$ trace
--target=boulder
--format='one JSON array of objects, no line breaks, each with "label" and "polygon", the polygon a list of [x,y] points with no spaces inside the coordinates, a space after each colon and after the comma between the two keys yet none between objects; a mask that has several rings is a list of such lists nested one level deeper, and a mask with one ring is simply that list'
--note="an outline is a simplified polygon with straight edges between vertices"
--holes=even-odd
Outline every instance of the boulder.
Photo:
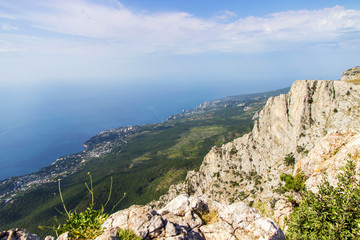
[{"label": "boulder", "polygon": [[40,240],[40,239],[37,235],[29,233],[28,230],[15,228],[16,229],[11,229],[8,231],[4,231],[0,233],[0,240]]}]

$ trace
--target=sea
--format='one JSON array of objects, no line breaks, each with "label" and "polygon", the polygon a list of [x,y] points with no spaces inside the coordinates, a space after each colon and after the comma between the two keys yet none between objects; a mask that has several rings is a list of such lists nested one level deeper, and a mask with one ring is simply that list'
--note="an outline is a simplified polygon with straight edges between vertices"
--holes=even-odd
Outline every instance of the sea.
[{"label": "sea", "polygon": [[104,130],[125,126],[162,122],[170,115],[178,113],[185,109],[192,109],[204,102],[226,96],[230,92],[222,91],[217,87],[192,86],[194,87],[159,83],[150,83],[133,84],[113,83],[109,84],[99,81],[71,83],[44,83],[32,84],[28,83],[20,84],[3,84],[0,90],[0,180],[13,176],[19,176],[31,173],[54,162],[57,158],[84,150],[83,144],[86,140]]}]

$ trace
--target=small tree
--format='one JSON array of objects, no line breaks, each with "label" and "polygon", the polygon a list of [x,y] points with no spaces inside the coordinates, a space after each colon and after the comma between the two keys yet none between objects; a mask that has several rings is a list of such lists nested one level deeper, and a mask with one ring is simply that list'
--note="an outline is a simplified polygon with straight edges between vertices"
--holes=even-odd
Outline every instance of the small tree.
[{"label": "small tree", "polygon": [[319,191],[317,194],[310,191],[304,192],[302,201],[300,203],[299,207],[294,209],[294,211],[290,216],[288,223],[287,239],[294,239],[298,240],[305,239],[360,239],[360,190],[359,183],[356,178],[355,164],[350,160],[338,176],[338,186],[334,187],[327,181],[319,185]]}]

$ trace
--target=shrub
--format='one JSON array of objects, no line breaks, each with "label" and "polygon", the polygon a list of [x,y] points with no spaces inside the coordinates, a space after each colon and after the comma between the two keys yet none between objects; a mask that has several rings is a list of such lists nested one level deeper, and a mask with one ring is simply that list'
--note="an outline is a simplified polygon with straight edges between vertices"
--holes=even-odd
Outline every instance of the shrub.
[{"label": "shrub", "polygon": [[290,216],[288,223],[287,239],[360,239],[360,190],[359,183],[356,178],[355,164],[350,160],[338,176],[338,187],[331,186],[327,180],[319,185],[319,193],[314,193],[309,191],[303,193],[303,198],[299,205]]},{"label": "shrub", "polygon": [[287,166],[294,165],[295,163],[295,158],[293,153],[292,152],[288,154],[287,154],[284,159],[284,163],[285,162]]},{"label": "shrub", "polygon": [[280,180],[285,182],[285,186],[281,189],[286,192],[287,191],[292,190],[296,192],[298,192],[304,189],[305,183],[305,176],[301,169],[298,169],[296,172],[295,176],[293,176],[290,174],[283,174],[280,176]]}]

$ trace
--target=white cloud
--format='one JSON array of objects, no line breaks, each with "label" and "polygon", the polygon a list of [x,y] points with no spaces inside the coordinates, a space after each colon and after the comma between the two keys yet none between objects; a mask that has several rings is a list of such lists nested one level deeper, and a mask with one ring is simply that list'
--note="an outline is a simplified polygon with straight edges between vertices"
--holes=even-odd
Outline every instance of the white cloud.
[{"label": "white cloud", "polygon": [[215,14],[215,19],[222,21],[228,21],[237,17],[237,14],[228,10],[223,10],[225,11],[220,11]]},{"label": "white cloud", "polygon": [[[235,13],[224,11],[217,13],[214,18],[206,19],[195,16],[185,12],[162,12],[158,13],[140,12],[135,12],[125,7],[116,1],[108,1],[106,5],[82,0],[42,1],[35,0],[31,2],[31,7],[27,6],[25,0],[23,8],[11,13],[14,18],[19,19],[38,29],[79,37],[72,40],[83,44],[85,37],[93,41],[85,41],[85,44],[94,45],[105,47],[114,46],[125,51],[132,50],[142,53],[168,52],[178,54],[188,54],[200,52],[257,52],[282,49],[287,46],[312,43],[321,44],[327,44],[331,42],[340,46],[346,46],[345,42],[360,32],[360,11],[348,9],[338,6],[317,10],[290,11],[274,13],[264,17],[254,17],[238,18]],[[5,30],[16,30],[9,25]]]},{"label": "white cloud", "polygon": [[10,42],[1,40],[0,41],[0,54],[9,54],[19,52],[22,50],[14,46],[15,45]]},{"label": "white cloud", "polygon": [[3,24],[2,27],[3,30],[6,31],[14,31],[18,30],[18,27],[10,25],[11,24]]}]

